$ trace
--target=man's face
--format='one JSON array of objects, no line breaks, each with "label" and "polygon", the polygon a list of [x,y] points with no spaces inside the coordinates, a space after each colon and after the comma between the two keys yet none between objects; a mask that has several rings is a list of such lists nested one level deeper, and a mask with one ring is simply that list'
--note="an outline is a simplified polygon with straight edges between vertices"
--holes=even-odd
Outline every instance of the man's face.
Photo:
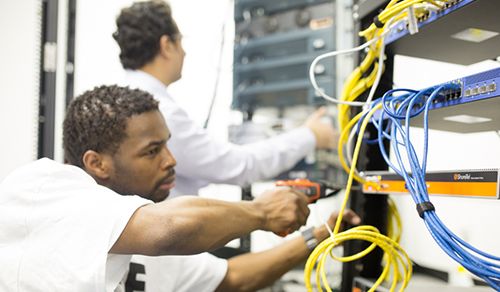
[{"label": "man's face", "polygon": [[174,74],[175,74],[174,79],[176,81],[180,79],[182,75],[183,61],[184,63],[185,53],[182,43],[182,37],[180,34],[175,38],[174,42],[174,46],[173,59],[172,66]]},{"label": "man's face", "polygon": [[170,137],[170,132],[166,125],[163,117],[159,111],[153,111],[133,116],[128,119],[126,129],[126,137],[119,147],[117,151],[112,157],[113,170],[110,175],[109,183],[107,184],[110,188],[123,195],[138,195],[156,202],[162,201],[168,197],[170,190],[174,187],[175,173],[174,168],[176,161],[166,146],[166,143]]}]

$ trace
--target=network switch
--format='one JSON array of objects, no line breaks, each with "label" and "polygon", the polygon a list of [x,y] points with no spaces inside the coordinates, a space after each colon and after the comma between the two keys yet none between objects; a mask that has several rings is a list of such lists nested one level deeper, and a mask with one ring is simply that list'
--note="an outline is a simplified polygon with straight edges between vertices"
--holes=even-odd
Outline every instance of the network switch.
[{"label": "network switch", "polygon": [[235,20],[238,21],[249,20],[249,18],[262,17],[260,16],[273,15],[284,11],[303,8],[308,6],[320,4],[325,3],[331,0],[271,0],[273,1],[265,0],[236,0],[235,3]]},{"label": "network switch", "polygon": [[[244,111],[253,111],[259,108],[268,107],[277,107],[281,108],[298,105],[320,105],[326,103],[310,85],[308,78],[309,65],[317,55],[333,50],[335,46],[335,23],[336,7],[332,0],[300,0],[288,1],[240,0],[235,2],[235,13],[242,13],[248,16],[239,18],[235,14],[235,36],[233,78],[233,97],[232,108]],[[317,66],[318,81],[321,88],[329,94],[334,94],[336,82],[335,59],[330,59]]]},{"label": "network switch", "polygon": [[[440,96],[433,100],[433,104],[430,107],[431,111],[429,115],[429,127],[434,129],[465,133],[497,130],[500,129],[500,88],[496,85],[500,83],[500,68],[490,70],[486,71],[444,83],[442,84],[453,84],[454,88],[443,92]],[[422,126],[422,115],[412,119],[412,126]]]}]

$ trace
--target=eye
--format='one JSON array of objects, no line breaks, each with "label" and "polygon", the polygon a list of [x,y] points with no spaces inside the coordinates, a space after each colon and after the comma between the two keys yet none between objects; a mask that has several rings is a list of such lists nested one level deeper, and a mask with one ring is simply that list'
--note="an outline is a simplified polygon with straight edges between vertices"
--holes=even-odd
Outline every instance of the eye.
[{"label": "eye", "polygon": [[155,147],[157,148],[153,148],[147,151],[146,154],[149,156],[154,156],[159,153],[160,149],[160,147]]}]

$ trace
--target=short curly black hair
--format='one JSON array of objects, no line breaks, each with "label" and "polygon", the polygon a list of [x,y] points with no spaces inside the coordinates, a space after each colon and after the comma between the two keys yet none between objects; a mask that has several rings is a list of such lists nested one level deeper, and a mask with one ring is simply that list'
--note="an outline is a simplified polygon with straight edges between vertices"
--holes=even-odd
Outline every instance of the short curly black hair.
[{"label": "short curly black hair", "polygon": [[126,124],[128,119],[133,116],[152,111],[158,110],[158,101],[155,100],[152,95],[142,90],[113,85],[111,86],[100,86],[84,93],[73,100],[68,107],[63,125],[63,145],[65,154],[65,162],[79,167],[84,168],[82,159],[84,154],[87,150],[92,150],[101,153],[115,154],[120,145],[126,137]]},{"label": "short curly black hair", "polygon": [[171,7],[166,2],[159,0],[154,0],[143,2],[135,2],[132,6],[122,9],[116,20],[117,30],[113,33],[113,37],[117,42],[120,48],[120,60],[124,69],[139,69],[149,62],[152,61],[159,51],[159,43],[160,39],[163,35],[167,35],[173,40],[177,39],[180,33],[176,23],[172,18]]}]

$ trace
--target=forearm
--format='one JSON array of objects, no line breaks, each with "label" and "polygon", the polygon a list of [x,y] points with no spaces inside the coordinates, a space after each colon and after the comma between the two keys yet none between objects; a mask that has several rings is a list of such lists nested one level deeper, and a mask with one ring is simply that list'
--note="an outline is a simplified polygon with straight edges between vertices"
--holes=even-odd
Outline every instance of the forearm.
[{"label": "forearm", "polygon": [[[229,259],[228,264],[228,271],[226,277],[216,291],[254,291],[268,286],[278,279],[284,274],[306,260],[310,253],[302,237],[297,237],[277,247],[258,253],[249,253]],[[320,241],[329,236],[325,228],[316,228],[314,232],[315,237]]]},{"label": "forearm", "polygon": [[246,254],[229,259],[228,264],[228,273],[224,282],[216,291],[254,291],[268,286],[281,277],[285,273],[300,263],[307,258],[309,251],[306,246],[303,239],[300,237],[291,240],[275,248],[263,252]]},{"label": "forearm", "polygon": [[181,197],[155,204],[146,205],[140,208],[135,212],[117,241],[111,249],[110,253],[129,254],[137,254],[153,256],[164,255],[175,255],[194,254],[210,250],[222,246],[231,240],[257,229],[263,229],[265,224],[265,216],[255,202],[239,202],[235,203],[194,197]]},{"label": "forearm", "polygon": [[149,256],[194,254],[210,250],[223,245],[233,239],[258,229],[279,233],[289,230],[294,231],[305,223],[309,214],[306,196],[290,189],[278,189],[265,192],[256,199],[250,202],[228,202],[188,196],[181,197],[155,204],[151,204],[140,207],[132,216],[119,238],[109,251],[113,253],[151,255]]},{"label": "forearm", "polygon": [[240,237],[257,229],[263,228],[264,222],[264,214],[250,202],[239,202],[235,203],[201,198],[184,197],[178,199],[166,201],[163,205],[157,207],[159,212],[165,213],[164,233],[169,237],[168,233],[177,240],[164,240],[171,242],[164,247],[160,254],[192,254],[214,249],[224,245],[232,239]]}]

